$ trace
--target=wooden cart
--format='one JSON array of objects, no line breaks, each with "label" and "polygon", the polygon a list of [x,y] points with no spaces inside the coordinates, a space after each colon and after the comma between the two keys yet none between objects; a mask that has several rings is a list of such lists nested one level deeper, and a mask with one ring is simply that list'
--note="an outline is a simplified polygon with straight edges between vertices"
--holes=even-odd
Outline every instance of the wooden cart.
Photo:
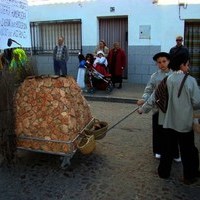
[{"label": "wooden cart", "polygon": [[[85,130],[89,128],[95,119],[93,117],[90,122],[82,129],[80,133],[78,133],[76,137],[72,140],[67,141],[55,140],[39,138],[36,137],[20,136],[17,137],[17,149],[22,150],[30,151],[34,152],[52,154],[61,156],[62,163],[61,164],[61,168],[64,168],[70,165],[71,164],[70,161],[73,156],[77,150],[77,145],[80,141],[81,140]],[[45,150],[45,148],[41,149],[37,149],[37,145],[35,146],[36,148],[30,146],[29,148],[27,145],[24,146],[25,143],[39,144],[40,143],[39,147],[43,146],[40,144],[42,143],[46,145],[51,145],[53,144],[59,146],[63,145],[66,147],[66,151],[53,151]]]}]

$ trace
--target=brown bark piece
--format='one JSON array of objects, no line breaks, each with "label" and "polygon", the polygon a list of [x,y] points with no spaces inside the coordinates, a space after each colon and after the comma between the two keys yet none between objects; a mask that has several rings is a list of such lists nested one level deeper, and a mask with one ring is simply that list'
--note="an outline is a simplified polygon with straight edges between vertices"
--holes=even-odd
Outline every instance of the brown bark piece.
[{"label": "brown bark piece", "polygon": [[23,136],[45,139],[46,141],[18,139],[16,146],[38,150],[57,152],[69,152],[71,144],[67,144],[52,142],[47,142],[51,140],[66,141],[71,142],[88,123],[93,118],[86,100],[82,95],[79,87],[73,77],[68,76],[66,77],[41,77],[39,78],[35,77],[27,78],[18,89],[14,99],[16,122],[15,130],[18,137]]}]

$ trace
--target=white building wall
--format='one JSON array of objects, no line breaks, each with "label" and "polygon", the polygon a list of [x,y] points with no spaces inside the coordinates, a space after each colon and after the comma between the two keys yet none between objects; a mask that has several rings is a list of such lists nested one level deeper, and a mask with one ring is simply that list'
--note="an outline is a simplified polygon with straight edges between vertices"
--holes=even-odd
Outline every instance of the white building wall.
[{"label": "white building wall", "polygon": [[[175,44],[175,37],[178,35],[184,35],[184,20],[179,19],[179,10],[178,5],[158,5],[152,4],[152,0],[94,0],[86,2],[76,3],[59,4],[40,6],[34,6],[30,7],[29,18],[31,22],[53,20],[76,19],[82,19],[82,43],[83,47],[92,47],[97,45],[99,37],[98,36],[98,24],[97,17],[122,16],[128,16],[128,44],[129,50],[128,54],[129,72],[128,80],[132,82],[143,83],[147,82],[151,73],[156,70],[156,68],[152,60],[152,55],[158,51],[164,51],[168,52],[171,47]],[[183,19],[200,19],[200,4],[188,5],[187,9],[181,8],[180,11],[180,17]],[[150,39],[139,39],[139,27],[143,25],[149,25],[151,28]],[[110,12],[110,7],[115,7],[115,12]],[[144,63],[144,54],[146,57],[146,63]]]}]

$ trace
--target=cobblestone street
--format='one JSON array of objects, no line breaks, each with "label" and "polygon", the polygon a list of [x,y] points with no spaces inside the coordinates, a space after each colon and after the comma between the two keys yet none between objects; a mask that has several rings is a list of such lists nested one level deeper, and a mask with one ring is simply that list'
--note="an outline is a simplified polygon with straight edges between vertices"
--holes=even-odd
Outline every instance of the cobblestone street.
[{"label": "cobblestone street", "polygon": [[[92,155],[84,156],[77,152],[71,160],[71,166],[65,169],[60,168],[61,161],[59,156],[22,151],[18,152],[18,157],[15,165],[9,167],[2,164],[0,168],[0,199],[3,200],[198,200],[200,195],[200,180],[193,185],[188,186],[181,183],[179,179],[182,175],[182,167],[181,163],[173,163],[171,178],[168,180],[162,180],[157,175],[157,168],[159,161],[154,158],[152,154],[151,131],[151,113],[144,115],[140,115],[134,113],[122,121],[124,117],[136,108],[134,104],[93,101],[89,101],[90,107],[94,117],[100,120],[109,122],[109,131],[104,139],[96,141],[96,148]],[[196,134],[196,141],[198,149],[200,150],[200,136]]]}]

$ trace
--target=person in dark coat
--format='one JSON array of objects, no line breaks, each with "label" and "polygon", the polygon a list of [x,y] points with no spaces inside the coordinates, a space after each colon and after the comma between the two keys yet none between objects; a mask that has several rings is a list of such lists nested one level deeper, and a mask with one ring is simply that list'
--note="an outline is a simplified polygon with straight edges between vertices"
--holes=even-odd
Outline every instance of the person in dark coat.
[{"label": "person in dark coat", "polygon": [[122,87],[122,78],[123,72],[126,66],[126,57],[125,52],[124,50],[120,48],[119,42],[115,42],[112,49],[110,50],[107,58],[108,62],[109,72],[111,73],[112,77],[113,86],[115,87],[115,83],[119,83],[119,86],[116,88],[121,89]]},{"label": "person in dark coat", "polygon": [[177,56],[181,55],[179,54],[184,54],[188,56],[189,58],[189,52],[187,48],[187,46],[186,48],[183,44],[183,37],[181,36],[177,36],[176,39],[176,45],[170,49],[169,54],[170,54],[170,58],[173,59]]}]

